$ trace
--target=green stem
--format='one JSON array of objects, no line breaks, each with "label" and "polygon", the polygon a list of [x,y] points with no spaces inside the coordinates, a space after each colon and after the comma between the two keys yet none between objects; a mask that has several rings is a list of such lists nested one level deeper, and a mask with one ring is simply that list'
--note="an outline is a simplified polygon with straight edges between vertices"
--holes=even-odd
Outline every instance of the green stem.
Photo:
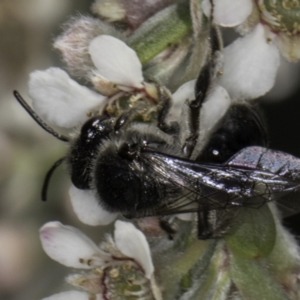
[{"label": "green stem", "polygon": [[198,272],[202,273],[207,269],[210,263],[211,258],[214,254],[215,248],[217,244],[216,240],[205,241],[201,240],[194,240],[173,263],[165,268],[161,274],[161,277],[164,283],[164,288],[166,297],[168,297],[163,299],[173,299],[173,293],[177,294],[176,293],[176,289],[181,288],[179,289],[185,290],[189,288],[192,281],[191,275],[190,271],[194,268],[196,268]]},{"label": "green stem", "polygon": [[207,269],[204,273],[200,274],[199,280],[197,282],[198,287],[191,299],[196,299],[223,300],[227,299],[227,296],[230,288],[231,282],[229,275],[227,264],[226,254],[224,251],[224,242],[219,242],[215,250],[214,254],[211,258],[209,265]]},{"label": "green stem", "polygon": [[[204,254],[205,250],[207,250],[208,246],[211,242],[210,241],[196,240],[185,250],[185,251],[180,257],[179,259],[174,262],[171,267],[175,274],[180,277],[187,273],[196,263]],[[214,243],[215,245],[215,241],[213,241]]]},{"label": "green stem", "polygon": [[189,1],[185,1],[171,6],[158,13],[148,20],[129,38],[128,42],[129,46],[135,50],[142,64],[147,62],[165,49],[170,45],[179,41],[190,32],[192,28],[192,24],[189,7]]}]

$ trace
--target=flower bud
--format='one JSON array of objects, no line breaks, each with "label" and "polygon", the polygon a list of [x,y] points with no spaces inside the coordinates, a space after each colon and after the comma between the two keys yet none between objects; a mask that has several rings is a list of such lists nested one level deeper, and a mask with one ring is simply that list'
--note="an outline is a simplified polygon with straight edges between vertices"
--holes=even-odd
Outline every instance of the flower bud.
[{"label": "flower bud", "polygon": [[132,30],[137,28],[146,20],[153,15],[169,5],[177,1],[172,0],[150,0],[138,1],[116,0],[96,0],[92,6],[92,11],[96,14],[103,18],[108,22],[114,22],[121,21],[125,23]]},{"label": "flower bud", "polygon": [[104,34],[109,34],[114,36],[118,35],[114,29],[108,25],[101,21],[94,18],[81,16],[83,17],[74,18],[64,25],[64,30],[62,34],[55,40],[54,44],[54,48],[60,51],[63,60],[66,64],[69,72],[74,76],[88,80],[89,80],[90,71],[94,66],[89,53],[88,50],[89,45],[92,40],[99,35]]},{"label": "flower bud", "polygon": [[126,18],[126,13],[125,9],[121,0],[96,0],[93,4],[91,8],[93,13],[104,19],[108,22],[110,23],[123,20]]}]

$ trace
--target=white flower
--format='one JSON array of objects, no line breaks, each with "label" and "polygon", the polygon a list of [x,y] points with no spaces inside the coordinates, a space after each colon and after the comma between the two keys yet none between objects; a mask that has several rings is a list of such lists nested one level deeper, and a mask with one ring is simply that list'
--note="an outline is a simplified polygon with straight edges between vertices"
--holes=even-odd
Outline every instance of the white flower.
[{"label": "white flower", "polygon": [[117,276],[125,267],[126,263],[128,268],[133,268],[139,275],[147,279],[143,284],[151,285],[154,268],[148,243],[143,233],[132,224],[128,222],[116,221],[115,225],[114,240],[110,237],[109,241],[98,246],[85,235],[77,229],[73,227],[63,225],[59,222],[50,222],[44,225],[40,230],[40,237],[44,251],[53,259],[66,266],[78,269],[84,269],[90,272],[70,275],[66,280],[72,285],[82,289],[85,292],[74,291],[64,292],[43,299],[53,300],[64,299],[63,297],[73,297],[65,299],[79,300],[90,299],[89,295],[93,295],[99,299],[104,299],[104,295],[106,291],[105,284],[109,284],[110,276]]},{"label": "white flower", "polygon": [[102,208],[97,199],[94,191],[90,190],[81,190],[77,188],[72,184],[69,190],[69,194],[71,201],[72,206],[79,220],[85,224],[92,226],[102,225],[106,225],[114,221],[119,214],[111,213]]},{"label": "white flower", "polygon": [[100,266],[106,263],[110,260],[110,256],[99,249],[99,247],[86,236],[74,227],[63,225],[59,222],[48,222],[40,230],[40,235],[43,248],[46,253],[53,259],[66,266],[71,267],[85,269],[90,269],[95,265]]},{"label": "white flower", "polygon": [[58,126],[70,128],[82,123],[87,120],[93,111],[101,112],[103,108],[107,103],[111,96],[118,94],[122,95],[125,92],[139,90],[143,91],[144,88],[143,83],[142,66],[135,52],[122,41],[111,36],[105,35],[100,35],[92,40],[89,47],[89,53],[96,68],[90,70],[91,76],[91,80],[94,84],[96,89],[101,91],[102,95],[93,91],[71,79],[66,72],[58,68],[51,68],[45,71],[36,71],[30,74],[29,89],[29,93],[33,101],[33,106],[35,110],[45,121]]},{"label": "white flower", "polygon": [[[242,23],[250,14],[252,10],[252,0],[213,0],[213,18],[214,22],[215,22],[221,26],[227,27],[231,27],[236,26]],[[205,14],[209,16],[211,12],[211,0],[203,0],[202,7]]]},{"label": "white flower", "polygon": [[29,93],[33,101],[33,109],[47,122],[62,127],[73,127],[87,120],[88,118],[88,113],[92,111],[96,108],[101,108],[105,103],[105,97],[91,90],[84,86],[80,85],[72,79],[69,76],[66,72],[59,68],[50,68],[45,71],[35,71],[30,74],[29,89]]},{"label": "white flower", "polygon": [[[278,1],[268,5],[266,1],[261,0],[257,1],[249,0],[213,0],[213,21],[219,25],[226,27],[231,27],[238,26],[237,29],[244,37],[238,39],[233,43],[224,49],[224,56],[225,56],[223,77],[220,80],[220,84],[227,89],[232,98],[244,97],[245,98],[249,97],[249,91],[255,91],[252,98],[256,98],[263,95],[273,87],[277,70],[280,63],[279,51],[288,61],[298,61],[300,58],[300,31],[297,25],[295,8],[292,3],[282,3]],[[211,12],[211,1],[204,0],[202,6],[204,12],[208,17]],[[232,84],[240,85],[240,92],[236,95],[232,94]]]},{"label": "white flower", "polygon": [[246,100],[255,99],[267,93],[274,86],[277,70],[280,63],[280,58],[278,50],[275,45],[266,37],[263,25],[259,24],[254,28],[254,30],[244,37],[236,39],[233,43],[223,49],[224,61],[223,73],[219,80],[219,84],[226,89],[233,100],[245,99]]},{"label": "white flower", "polygon": [[99,75],[116,84],[122,86],[129,88],[135,88],[139,89],[143,88],[142,82],[144,81],[142,73],[142,65],[134,50],[133,50],[120,40],[107,35],[100,35],[91,41],[89,48],[90,55]]},{"label": "white flower", "polygon": [[[265,35],[268,41],[274,43],[281,53],[283,57],[290,61],[295,62],[300,60],[300,31],[298,23],[297,3],[292,1],[271,1],[257,0],[259,1],[247,0],[214,0],[213,16],[214,22],[221,26],[228,27],[238,26],[237,29],[241,34],[247,34],[259,23],[264,25]],[[204,12],[208,17],[211,12],[211,0],[204,0],[202,6]]]}]

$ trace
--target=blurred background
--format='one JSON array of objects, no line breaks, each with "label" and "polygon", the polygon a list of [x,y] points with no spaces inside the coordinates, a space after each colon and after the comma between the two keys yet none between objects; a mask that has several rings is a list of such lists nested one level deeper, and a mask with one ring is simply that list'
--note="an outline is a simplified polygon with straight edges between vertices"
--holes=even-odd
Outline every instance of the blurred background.
[{"label": "blurred background", "polygon": [[[69,180],[63,167],[58,169],[52,179],[48,195],[48,202],[44,203],[40,202],[40,192],[45,174],[52,164],[65,153],[65,145],[42,130],[15,100],[11,92],[16,89],[30,102],[27,90],[27,84],[29,73],[37,69],[45,69],[51,66],[61,66],[59,56],[52,48],[52,41],[61,31],[61,25],[72,16],[79,14],[90,14],[89,8],[92,2],[87,0],[0,0],[0,7],[0,300],[9,300],[40,299],[68,287],[63,285],[63,278],[70,270],[51,261],[43,252],[39,241],[38,230],[46,222],[56,220],[75,226],[87,233],[97,242],[102,238],[99,229],[82,225],[73,213],[68,200],[68,188]],[[278,75],[278,85],[261,101],[270,135],[270,147],[287,152],[300,157],[300,78],[300,65],[283,62]],[[299,215],[285,221],[295,234],[300,234]]]},{"label": "blurred background", "polygon": [[65,144],[55,139],[40,128],[16,101],[11,93],[14,89],[18,90],[25,99],[30,102],[27,89],[27,84],[30,72],[38,69],[42,70],[52,66],[61,66],[59,56],[52,48],[53,39],[61,32],[61,25],[72,16],[79,14],[87,14],[92,1],[72,0],[0,0],[0,7],[0,300],[22,300],[33,299],[37,300],[69,287],[63,283],[63,278],[70,270],[52,262],[42,250],[39,239],[38,230],[45,223],[52,220],[57,220],[77,227],[88,233],[96,241],[100,241],[101,237],[98,229],[82,225],[77,219],[70,207],[68,199],[68,190],[69,180],[63,167],[57,170],[50,185],[48,202],[44,203],[40,201],[41,188],[45,174],[52,164],[65,153]]}]

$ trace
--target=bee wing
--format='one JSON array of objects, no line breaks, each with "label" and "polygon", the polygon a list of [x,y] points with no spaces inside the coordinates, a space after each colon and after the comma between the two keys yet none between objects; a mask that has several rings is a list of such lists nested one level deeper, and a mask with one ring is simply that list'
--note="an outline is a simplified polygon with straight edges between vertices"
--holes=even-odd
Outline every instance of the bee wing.
[{"label": "bee wing", "polygon": [[282,189],[282,192],[274,195],[274,199],[282,212],[283,218],[300,212],[300,197],[299,193],[300,173],[300,159],[289,154],[279,151],[268,149],[261,147],[254,146],[245,148],[240,151],[226,163],[228,165],[234,167],[244,167],[252,169],[257,169],[269,172],[282,179],[294,183],[295,187],[287,190]]},{"label": "bee wing", "polygon": [[182,188],[182,196],[177,199],[173,199],[167,204],[162,204],[156,213],[169,214],[197,211],[203,205],[209,210],[225,209],[233,207],[259,207],[268,201],[274,200],[273,195],[286,194],[298,189],[299,182],[290,177],[284,176],[266,168],[266,171],[258,165],[254,166],[254,162],[251,166],[242,164],[244,160],[237,155],[231,160],[225,164],[205,164],[151,151],[144,151],[143,158],[156,174],[159,180],[168,181]]}]

